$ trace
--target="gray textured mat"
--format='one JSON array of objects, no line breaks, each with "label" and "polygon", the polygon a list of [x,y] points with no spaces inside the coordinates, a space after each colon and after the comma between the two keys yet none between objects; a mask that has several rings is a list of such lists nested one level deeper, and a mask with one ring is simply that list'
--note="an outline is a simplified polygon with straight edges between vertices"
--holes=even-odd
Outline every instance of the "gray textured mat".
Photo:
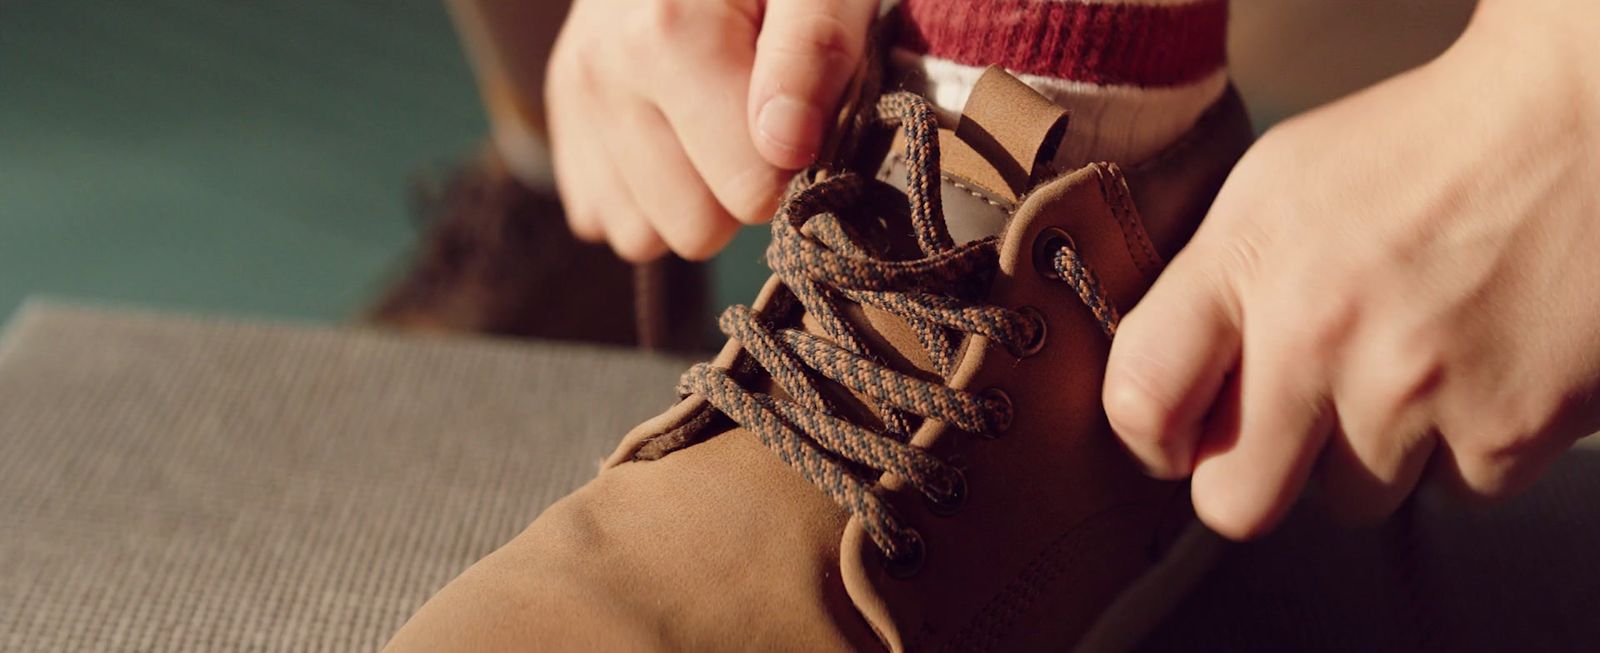
[{"label": "gray textured mat", "polygon": [[589,348],[433,339],[412,341],[378,334],[102,312],[33,305],[15,319],[0,349],[0,648],[17,651],[375,651],[435,589],[523,528],[545,504],[587,479],[624,430],[669,404],[682,362]]},{"label": "gray textured mat", "polygon": [[[520,530],[546,504],[589,477],[623,431],[668,404],[682,363],[626,352],[560,345],[403,338],[384,334],[33,305],[16,319],[0,342],[0,649],[11,651],[374,651],[437,587]],[[1490,509],[1469,509],[1427,496],[1405,518],[1377,530],[1334,529],[1307,509],[1263,542],[1237,547],[1146,645],[1148,650],[1600,650],[1600,518],[1600,452],[1591,441],[1566,457],[1529,495]]]}]

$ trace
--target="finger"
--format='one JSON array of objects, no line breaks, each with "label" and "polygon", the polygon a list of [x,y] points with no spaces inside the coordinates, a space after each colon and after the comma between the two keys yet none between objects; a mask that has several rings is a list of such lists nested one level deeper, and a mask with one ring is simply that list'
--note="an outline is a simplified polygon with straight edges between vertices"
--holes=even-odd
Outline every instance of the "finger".
[{"label": "finger", "polygon": [[667,247],[645,217],[637,202],[625,186],[619,173],[613,168],[611,174],[613,190],[600,211],[603,220],[607,240],[618,257],[633,263],[644,263],[658,258],[666,252]]},{"label": "finger", "polygon": [[617,121],[615,113],[606,109],[617,105],[602,91],[610,86],[601,83],[602,69],[591,59],[578,58],[558,52],[552,59],[547,77],[546,92],[551,130],[551,144],[557,184],[567,215],[569,225],[580,239],[607,242],[619,257],[632,262],[649,261],[661,255],[666,249],[643,217],[601,139],[612,131],[601,128]]},{"label": "finger", "polygon": [[[583,241],[596,243],[605,241],[604,224],[590,188],[596,181],[605,177],[603,165],[591,153],[572,147],[566,139],[552,134],[552,159],[554,176],[567,223],[574,236]],[[552,125],[556,124],[553,111]]]},{"label": "finger", "polygon": [[764,160],[780,168],[797,169],[813,162],[837,110],[837,106],[865,50],[869,26],[878,9],[878,0],[772,0],[767,7],[758,39],[750,88],[748,114],[751,137]]},{"label": "finger", "polygon": [[1200,443],[1191,489],[1197,516],[1218,533],[1236,540],[1250,539],[1268,531],[1282,519],[1302,491],[1313,464],[1336,420],[1327,399],[1322,371],[1310,361],[1316,360],[1287,324],[1246,322],[1239,379],[1238,428],[1236,434],[1216,433]]},{"label": "finger", "polygon": [[1199,267],[1212,265],[1203,250],[1180,253],[1143,299],[1122,321],[1112,346],[1103,391],[1103,403],[1111,424],[1126,446],[1154,477],[1180,479],[1192,472],[1195,446],[1200,437],[1203,419],[1214,402],[1227,374],[1236,365],[1240,336],[1232,292],[1220,275]]},{"label": "finger", "polygon": [[585,120],[593,114],[579,110],[584,101],[578,87],[569,81],[569,76],[553,64],[546,93],[553,172],[569,229],[580,240],[597,243],[605,240],[604,224],[596,198],[600,195],[595,191],[597,184],[608,178],[608,173],[598,152],[580,141],[580,134],[590,133]]},{"label": "finger", "polygon": [[584,242],[597,243],[605,242],[606,237],[603,220],[596,204],[582,200],[588,194],[579,188],[579,183],[576,178],[594,179],[600,176],[592,162],[579,158],[570,158],[564,161],[557,159],[556,177],[558,190],[563,204],[566,221],[570,230],[576,238]]},{"label": "finger", "polygon": [[1441,442],[1426,473],[1429,484],[1442,486],[1455,496],[1476,503],[1493,501],[1517,494],[1534,484],[1540,476],[1567,448],[1564,443],[1556,443],[1510,452],[1492,453],[1450,446],[1447,442]]},{"label": "finger", "polygon": [[653,107],[637,104],[627,111],[627,117],[619,126],[621,138],[606,138],[608,148],[622,175],[629,191],[653,229],[672,251],[688,260],[703,260],[715,254],[732,238],[739,225],[721,206],[695,170],[664,117]]},{"label": "finger", "polygon": [[676,24],[700,26],[698,31],[660,36],[706,42],[696,46],[668,48],[649,71],[629,71],[643,96],[654,98],[700,177],[727,212],[743,223],[757,223],[769,220],[790,173],[771,165],[757,151],[748,130],[744,103],[749,93],[749,76],[753,65],[756,25],[750,18],[719,3],[695,3],[679,8],[684,12],[705,12],[694,16],[680,16]]},{"label": "finger", "polygon": [[1440,395],[1454,395],[1450,401],[1441,400],[1434,405],[1443,407],[1438,423],[1442,432],[1439,450],[1434,457],[1437,469],[1430,471],[1431,482],[1444,485],[1458,496],[1474,501],[1502,499],[1526,490],[1564,453],[1578,441],[1594,432],[1600,415],[1592,410],[1600,401],[1596,396],[1564,399],[1557,407],[1526,413],[1499,402],[1497,397],[1484,397],[1475,402],[1460,395],[1463,390],[1445,388]]},{"label": "finger", "polygon": [[1321,501],[1337,519],[1352,524],[1370,524],[1395,512],[1415,488],[1439,439],[1434,416],[1427,399],[1438,380],[1426,348],[1415,343],[1376,339],[1369,334],[1363,347],[1353,348],[1338,365],[1345,373],[1335,381],[1334,394],[1339,426],[1332,434],[1316,470]]},{"label": "finger", "polygon": [[1346,427],[1333,432],[1318,464],[1317,471],[1322,502],[1337,519],[1346,523],[1358,525],[1375,523],[1393,513],[1417,486],[1437,442],[1436,433],[1425,427],[1406,430],[1359,430]]},{"label": "finger", "polygon": [[620,160],[610,154],[609,136],[615,136],[615,131],[601,131],[588,141],[586,150],[597,159],[597,169],[593,177],[583,180],[584,203],[594,207],[593,212],[602,223],[606,241],[619,258],[634,263],[648,262],[662,255],[667,250],[665,245],[648,221],[618,165]]}]

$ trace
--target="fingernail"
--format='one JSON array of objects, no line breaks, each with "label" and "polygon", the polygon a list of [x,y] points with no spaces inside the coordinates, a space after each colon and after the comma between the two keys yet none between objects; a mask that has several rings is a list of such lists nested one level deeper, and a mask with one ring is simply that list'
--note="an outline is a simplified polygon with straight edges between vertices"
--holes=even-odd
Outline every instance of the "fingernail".
[{"label": "fingernail", "polygon": [[772,144],[789,151],[808,160],[816,155],[821,140],[822,112],[812,104],[800,101],[788,96],[778,95],[767,101],[758,114],[757,127],[761,134]]}]

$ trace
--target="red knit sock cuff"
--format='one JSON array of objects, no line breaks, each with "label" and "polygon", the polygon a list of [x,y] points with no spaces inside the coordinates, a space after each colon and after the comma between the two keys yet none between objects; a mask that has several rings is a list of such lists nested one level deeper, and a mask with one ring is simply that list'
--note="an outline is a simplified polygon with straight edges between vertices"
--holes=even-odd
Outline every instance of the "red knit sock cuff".
[{"label": "red knit sock cuff", "polygon": [[897,47],[970,66],[998,65],[1016,72],[1101,85],[1129,85],[1141,87],[1175,86],[1194,82],[1222,68],[1226,62],[1227,0],[1196,0],[1178,3],[1125,3],[1102,0],[904,0],[894,12],[899,25]]}]

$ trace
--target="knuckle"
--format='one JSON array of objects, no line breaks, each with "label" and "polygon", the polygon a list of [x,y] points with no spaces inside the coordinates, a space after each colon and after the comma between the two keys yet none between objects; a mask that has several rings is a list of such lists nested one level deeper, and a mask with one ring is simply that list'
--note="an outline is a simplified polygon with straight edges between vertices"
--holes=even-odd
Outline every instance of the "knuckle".
[{"label": "knuckle", "polygon": [[591,88],[600,73],[597,63],[606,52],[609,42],[604,38],[596,35],[586,25],[582,30],[577,26],[568,26],[557,38],[551,49],[549,57],[545,65],[545,86],[547,93],[559,93],[564,89]]},{"label": "knuckle", "polygon": [[758,167],[749,169],[736,175],[721,185],[723,189],[719,196],[724,208],[740,222],[744,224],[759,224],[770,220],[783,186],[783,179],[776,169]]},{"label": "knuckle", "polygon": [[611,238],[611,246],[617,257],[629,263],[647,263],[654,259],[654,254],[650,249],[640,245],[640,241],[628,239]]},{"label": "knuckle", "polygon": [[562,209],[566,222],[573,232],[578,235],[593,234],[601,231],[602,216],[595,208],[591,202],[584,201],[578,191],[567,187],[567,184],[560,183],[558,178],[558,185],[560,190]]},{"label": "knuckle", "polygon": [[1351,339],[1363,308],[1363,303],[1356,293],[1349,292],[1336,285],[1331,287],[1325,284],[1310,293],[1305,289],[1317,287],[1303,283],[1279,282],[1265,301],[1258,297],[1256,304],[1262,312],[1257,315],[1257,326],[1268,331],[1263,340],[1267,347],[1278,351],[1268,354],[1326,371],[1340,357]]},{"label": "knuckle", "polygon": [[642,0],[639,7],[621,20],[615,28],[620,38],[613,39],[609,33],[604,42],[622,41],[616,46],[622,49],[629,69],[626,74],[641,74],[638,69],[662,72],[687,70],[702,74],[719,72],[742,51],[748,50],[757,37],[754,33],[754,20],[735,7],[722,3],[697,2],[689,0]]},{"label": "knuckle", "polygon": [[553,61],[548,84],[554,93],[559,95],[571,92],[591,92],[602,87],[604,83],[604,73],[599,63],[600,57],[589,51],[592,46],[576,45],[573,51],[566,53],[560,61]]},{"label": "knuckle", "polygon": [[1523,457],[1543,446],[1549,439],[1551,412],[1542,401],[1526,400],[1520,402],[1502,406],[1485,417],[1486,427],[1494,430],[1483,434],[1485,445],[1479,451],[1492,460],[1509,460]]},{"label": "knuckle", "polygon": [[772,219],[773,215],[770,205],[758,205],[752,203],[745,208],[735,209],[731,212],[740,223],[746,225],[758,225],[767,223]]},{"label": "knuckle", "polygon": [[1470,499],[1493,500],[1514,494],[1532,483],[1542,463],[1560,449],[1552,445],[1548,418],[1498,407],[1484,409],[1480,405],[1469,428],[1445,432],[1443,436],[1453,451],[1460,482],[1457,493]]},{"label": "knuckle", "polygon": [[1403,370],[1404,389],[1408,394],[1417,395],[1436,386],[1432,381],[1438,378],[1450,363],[1452,329],[1442,321],[1427,320],[1401,326],[1398,330],[1399,340],[1389,353],[1399,369]]},{"label": "knuckle", "polygon": [[626,29],[636,43],[649,44],[645,51],[664,48],[670,51],[683,51],[709,45],[722,48],[734,43],[745,30],[739,28],[751,22],[733,7],[725,3],[694,2],[689,0],[643,0]]},{"label": "knuckle", "polygon": [[1352,333],[1361,316],[1363,304],[1359,291],[1343,284],[1336,284],[1323,293],[1308,293],[1317,297],[1303,302],[1302,306],[1307,318],[1309,347],[1320,356],[1326,357],[1341,349]]},{"label": "knuckle", "polygon": [[1243,279],[1254,279],[1262,267],[1269,240],[1263,229],[1248,221],[1237,221],[1238,223],[1223,243],[1219,245],[1218,259],[1221,264],[1221,271],[1232,277]]},{"label": "knuckle", "polygon": [[679,36],[683,36],[688,27],[688,8],[682,0],[647,0],[641,4],[639,15],[640,19],[635,24],[635,36],[643,36],[653,41],[657,39],[669,41]]},{"label": "knuckle", "polygon": [[720,233],[714,227],[697,225],[692,227],[678,230],[670,240],[671,249],[679,256],[689,261],[701,261],[711,258],[720,249],[721,241]]},{"label": "knuckle", "polygon": [[1380,370],[1377,365],[1359,373],[1358,382],[1370,385],[1374,399],[1373,412],[1385,419],[1384,424],[1399,422],[1404,414],[1428,405],[1437,396],[1448,365],[1444,334],[1437,333],[1436,329],[1424,327],[1401,330],[1393,340],[1374,343],[1376,348],[1361,355],[1360,360],[1386,361]]},{"label": "knuckle", "polygon": [[590,210],[576,211],[568,210],[567,215],[567,224],[572,233],[578,238],[586,242],[595,242],[603,239],[603,231],[600,227],[600,216]]},{"label": "knuckle", "polygon": [[1253,509],[1237,500],[1229,500],[1225,494],[1198,492],[1193,495],[1193,503],[1196,517],[1215,532],[1233,541],[1246,541],[1258,537],[1265,529],[1261,520]]},{"label": "knuckle", "polygon": [[681,42],[685,9],[678,0],[647,0],[628,18],[617,26],[617,46],[632,64],[646,62],[673,53],[673,44]]},{"label": "knuckle", "polygon": [[1501,460],[1483,457],[1476,454],[1467,454],[1469,458],[1460,465],[1459,474],[1459,486],[1455,488],[1457,495],[1472,501],[1485,502],[1503,498],[1515,492],[1522,484],[1515,473],[1515,468]]},{"label": "knuckle", "polygon": [[653,216],[661,236],[673,252],[685,259],[695,261],[708,259],[719,251],[737,225],[726,213],[709,190],[702,188],[685,190],[663,203],[667,205],[660,213]]},{"label": "knuckle", "polygon": [[647,262],[659,256],[662,252],[663,245],[659,238],[651,228],[641,220],[631,220],[625,225],[618,224],[614,230],[607,230],[613,251],[622,259],[635,263]]},{"label": "knuckle", "polygon": [[1172,437],[1174,403],[1165,399],[1166,395],[1153,389],[1153,375],[1144,367],[1136,363],[1120,365],[1105,385],[1102,399],[1108,419],[1115,430],[1122,436],[1142,440],[1159,442]]},{"label": "knuckle", "polygon": [[674,252],[684,259],[695,261],[703,261],[716,255],[732,234],[734,224],[723,224],[726,218],[718,218],[717,214],[707,213],[706,217],[683,231],[672,248]]}]

